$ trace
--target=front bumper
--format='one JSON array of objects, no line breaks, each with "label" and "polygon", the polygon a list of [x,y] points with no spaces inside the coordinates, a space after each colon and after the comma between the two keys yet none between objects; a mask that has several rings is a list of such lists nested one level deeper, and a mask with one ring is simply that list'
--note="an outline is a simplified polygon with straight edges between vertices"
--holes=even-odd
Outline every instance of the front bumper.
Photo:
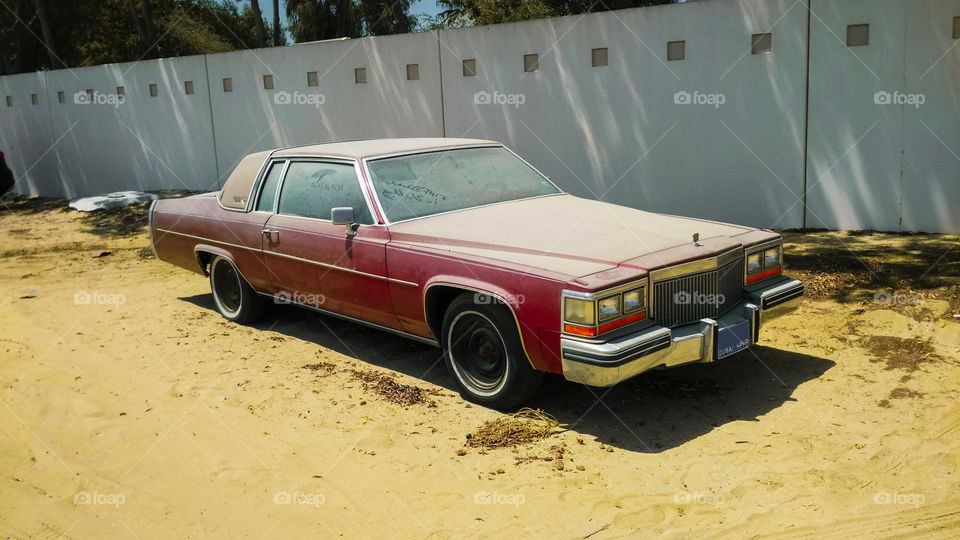
[{"label": "front bumper", "polygon": [[702,319],[698,322],[672,328],[652,324],[636,332],[607,341],[585,340],[565,336],[561,338],[563,376],[570,381],[596,386],[610,386],[654,368],[675,366],[683,364],[711,362],[756,343],[759,338],[759,330],[767,321],[795,310],[799,305],[803,292],[802,282],[781,276],[773,282],[746,289],[743,301],[716,319]]}]

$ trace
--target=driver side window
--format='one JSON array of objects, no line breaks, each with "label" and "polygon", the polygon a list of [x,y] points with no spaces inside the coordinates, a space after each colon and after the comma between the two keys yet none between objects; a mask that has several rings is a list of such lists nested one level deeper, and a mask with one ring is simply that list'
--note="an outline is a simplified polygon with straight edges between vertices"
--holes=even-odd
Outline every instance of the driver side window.
[{"label": "driver side window", "polygon": [[332,207],[353,207],[356,221],[361,224],[372,224],[373,220],[361,190],[354,164],[314,162],[304,161],[302,162],[291,162],[282,184],[278,208],[278,213],[325,220],[330,220]]}]

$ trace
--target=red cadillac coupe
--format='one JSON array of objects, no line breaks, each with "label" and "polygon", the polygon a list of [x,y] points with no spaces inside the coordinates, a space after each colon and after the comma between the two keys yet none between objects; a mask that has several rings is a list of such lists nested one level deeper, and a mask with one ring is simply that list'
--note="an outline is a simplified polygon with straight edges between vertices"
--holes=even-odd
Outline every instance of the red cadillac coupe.
[{"label": "red cadillac coupe", "polygon": [[500,143],[482,140],[425,138],[358,141],[296,147],[256,153],[243,158],[219,192],[154,202],[150,210],[151,243],[159,259],[208,276],[215,305],[226,319],[246,324],[261,316],[270,302],[292,303],[441,347],[448,367],[465,399],[502,409],[518,406],[536,391],[543,372],[561,374],[568,380],[595,386],[609,386],[654,368],[721,359],[751,347],[766,321],[797,308],[804,286],[782,274],[782,237],[772,231],[648,212],[569,195]]}]

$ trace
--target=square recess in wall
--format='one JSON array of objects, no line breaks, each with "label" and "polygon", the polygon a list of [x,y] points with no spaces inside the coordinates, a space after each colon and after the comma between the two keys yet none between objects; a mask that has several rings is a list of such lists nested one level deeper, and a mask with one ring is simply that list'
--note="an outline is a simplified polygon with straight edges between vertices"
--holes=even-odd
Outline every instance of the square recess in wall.
[{"label": "square recess in wall", "polygon": [[535,72],[539,71],[539,54],[525,54],[523,58],[524,66],[524,72]]},{"label": "square recess in wall", "polygon": [[[157,97],[158,95],[158,85],[152,82],[149,86],[149,92],[151,97]],[[87,91],[91,93],[93,92],[91,91]]]},{"label": "square recess in wall", "polygon": [[8,96],[10,95],[6,96],[6,106],[8,107],[12,107],[12,96]]},{"label": "square recess in wall", "polygon": [[366,68],[355,68],[355,84],[362,84],[367,82],[366,73]]},{"label": "square recess in wall", "polygon": [[92,103],[94,98],[94,90],[92,89],[86,89],[85,91],[87,98],[87,103]]},{"label": "square recess in wall", "polygon": [[63,91],[58,91],[57,95],[58,97],[58,103],[65,103],[65,95]]},{"label": "square recess in wall", "polygon": [[855,25],[848,25],[847,30],[847,46],[853,47],[854,46],[867,46],[869,43],[869,24],[857,24]]},{"label": "square recess in wall", "polygon": [[593,67],[608,66],[608,48],[594,48],[591,52],[591,61]]},{"label": "square recess in wall", "polygon": [[233,90],[232,82],[232,78],[224,78],[222,79],[223,91],[226,92],[232,92]]},{"label": "square recess in wall", "polygon": [[273,75],[268,74],[263,76],[263,88],[269,90],[274,88],[274,80]]},{"label": "square recess in wall", "polygon": [[38,96],[36,93],[32,93],[34,94],[31,94],[31,101],[32,105],[38,105]]},{"label": "square recess in wall", "polygon": [[685,41],[673,41],[667,43],[667,61],[679,61],[685,59]]},{"label": "square recess in wall", "polygon": [[193,81],[185,81],[184,86],[185,84],[185,94],[194,94],[194,85]]},{"label": "square recess in wall", "polygon": [[462,75],[465,77],[477,76],[476,59],[464,59],[462,62]]},{"label": "square recess in wall", "polygon": [[125,88],[122,86],[120,86],[116,88],[116,96],[121,97],[125,96]]},{"label": "square recess in wall", "polygon": [[953,17],[953,30],[952,37],[955,39],[960,39],[960,17]]},{"label": "square recess in wall", "polygon": [[753,34],[751,37],[751,54],[764,54],[772,52],[772,33],[762,33],[760,34]]},{"label": "square recess in wall", "polygon": [[308,87],[317,87],[319,84],[318,76],[318,72],[314,71],[310,71],[312,72],[307,72],[307,83]]},{"label": "square recess in wall", "polygon": [[407,80],[419,80],[419,64],[406,64],[406,72]]}]

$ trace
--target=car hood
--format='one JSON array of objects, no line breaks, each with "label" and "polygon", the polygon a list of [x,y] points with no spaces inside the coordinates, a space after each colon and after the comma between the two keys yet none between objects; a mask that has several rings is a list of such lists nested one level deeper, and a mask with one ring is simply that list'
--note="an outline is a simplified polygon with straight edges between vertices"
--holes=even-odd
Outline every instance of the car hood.
[{"label": "car hood", "polygon": [[541,269],[571,277],[585,276],[608,270],[637,257],[685,244],[692,244],[692,235],[697,232],[703,240],[737,235],[754,230],[746,227],[647,212],[622,206],[562,194],[502,203],[443,214],[390,225],[391,241],[432,249],[500,260]]}]

